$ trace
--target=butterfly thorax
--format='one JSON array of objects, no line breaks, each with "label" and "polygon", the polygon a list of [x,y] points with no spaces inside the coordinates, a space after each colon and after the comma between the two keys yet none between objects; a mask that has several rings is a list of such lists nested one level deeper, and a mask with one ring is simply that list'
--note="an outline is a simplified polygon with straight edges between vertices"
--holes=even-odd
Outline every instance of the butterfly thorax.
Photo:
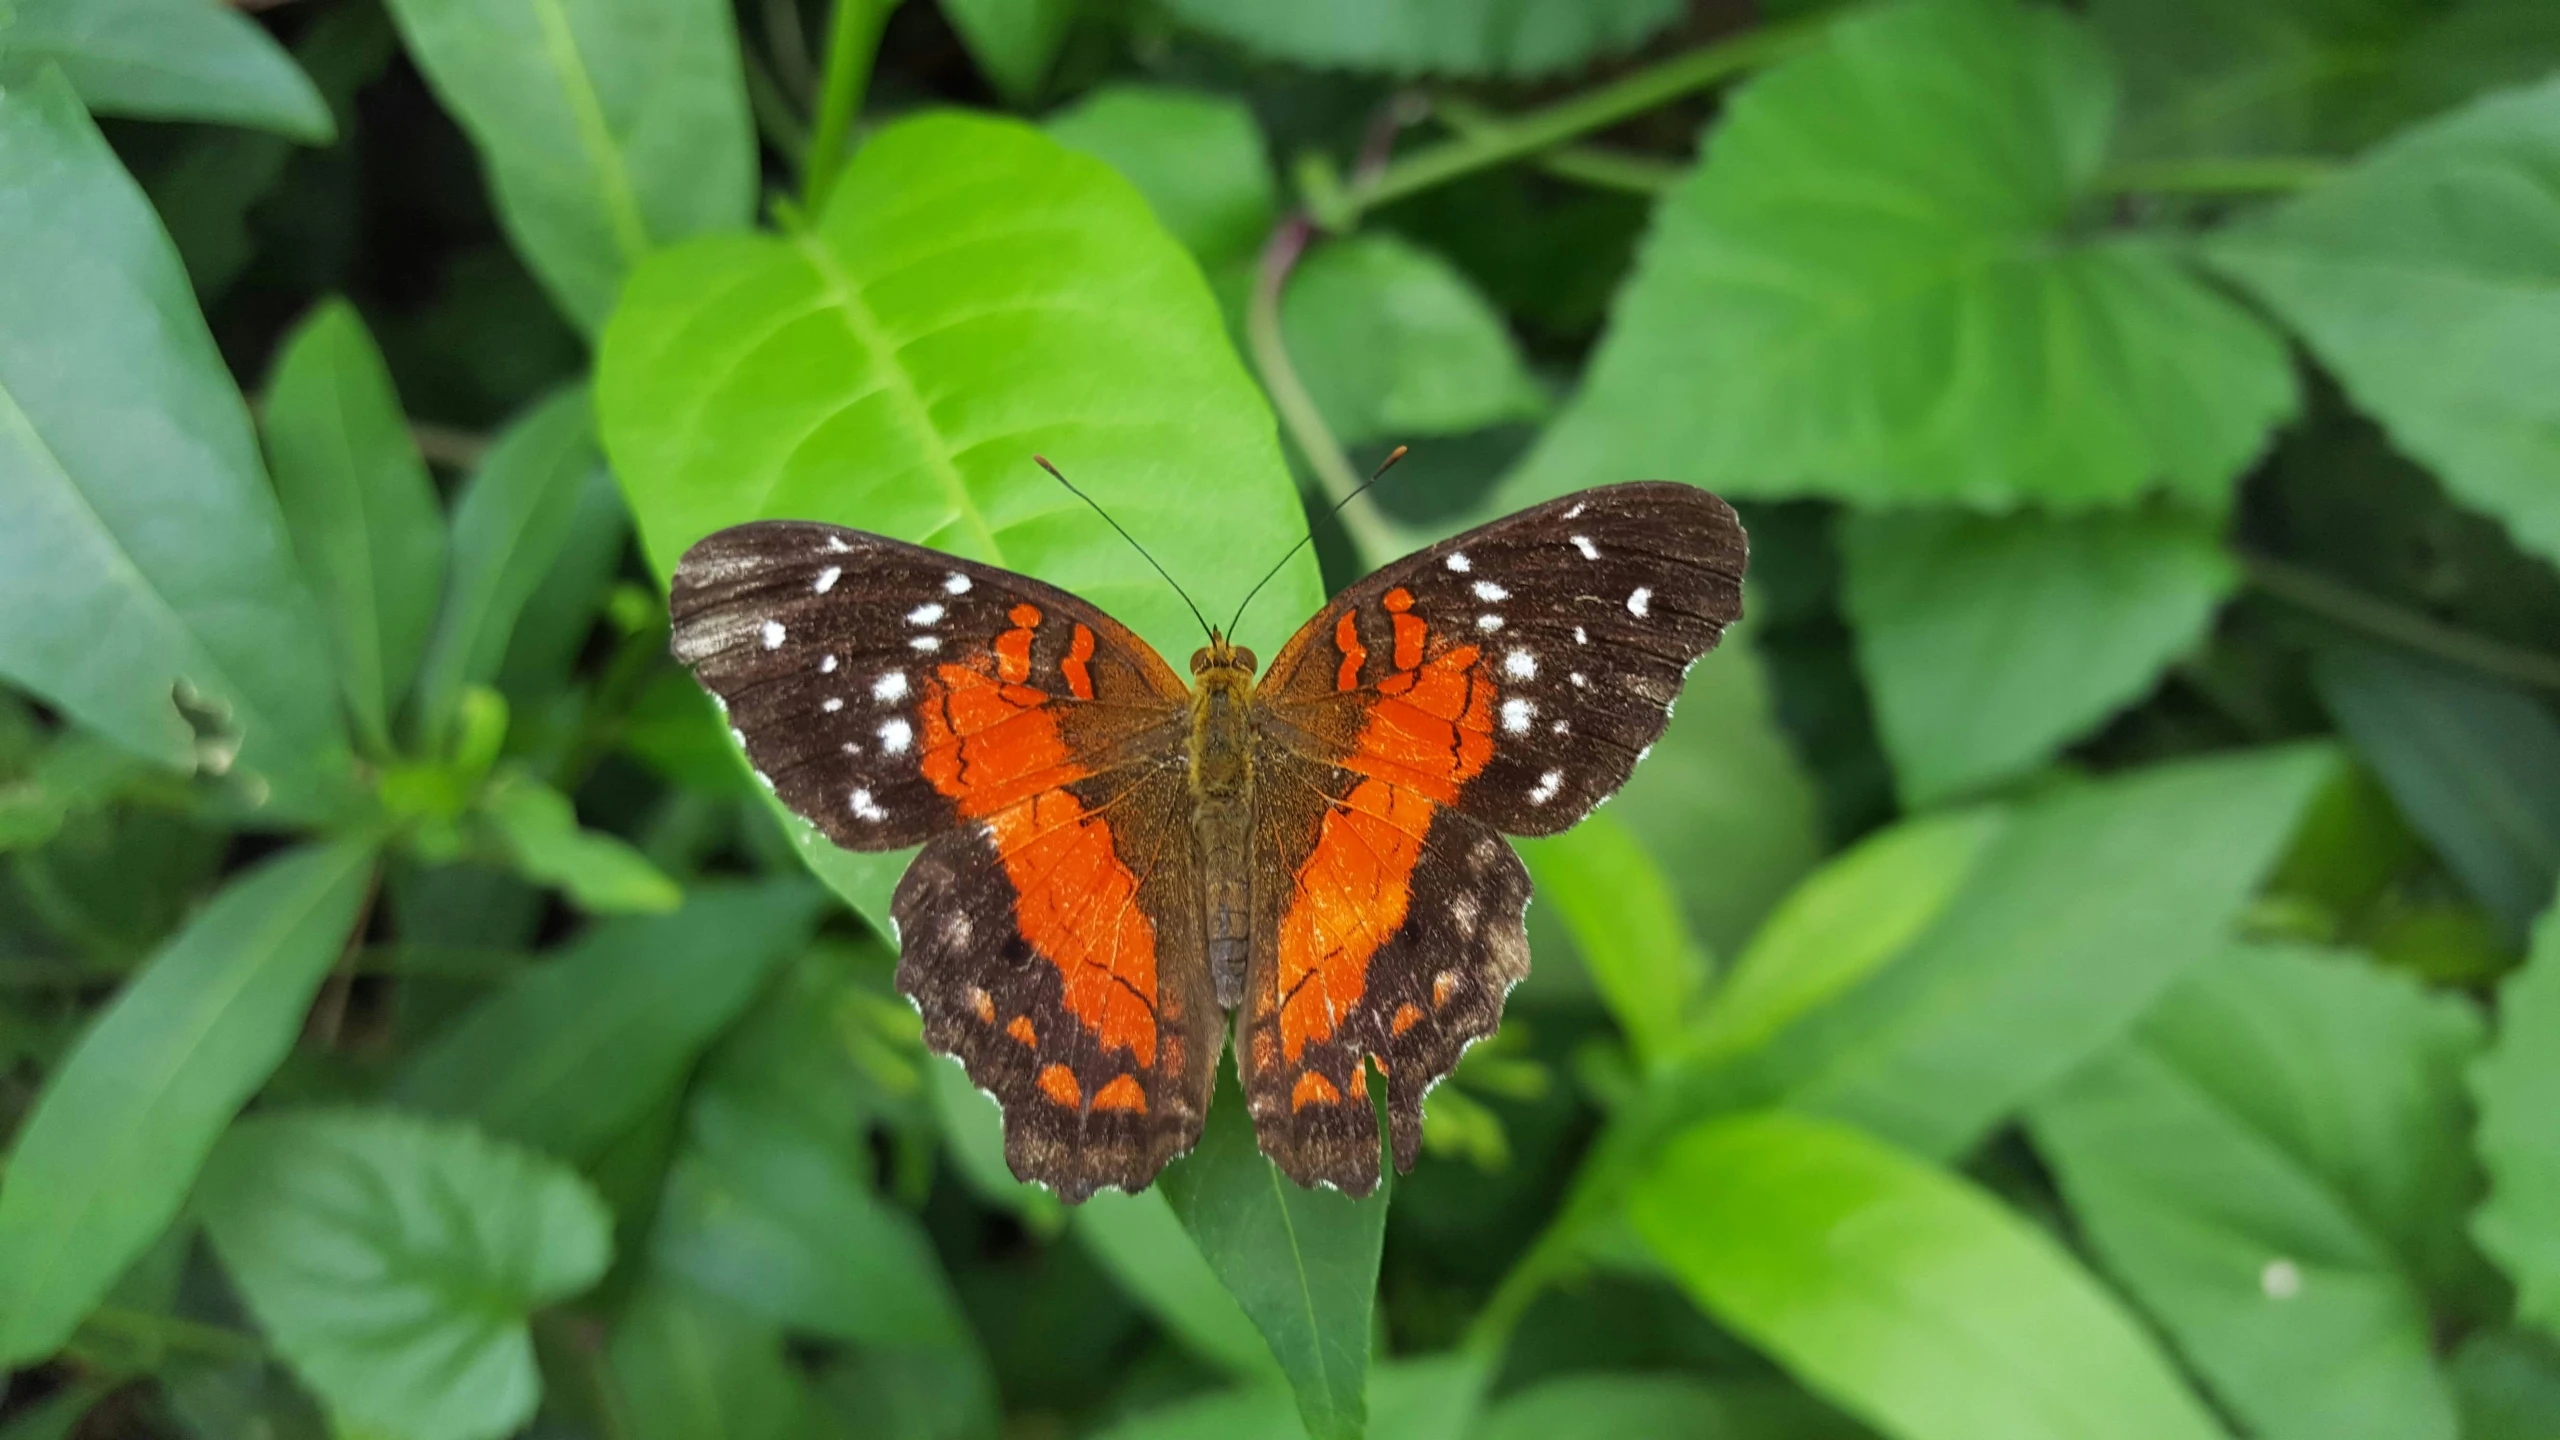
[{"label": "butterfly thorax", "polygon": [[1231,644],[1213,630],[1210,643],[1193,656],[1192,728],[1187,756],[1195,843],[1202,884],[1203,922],[1214,989],[1221,1007],[1232,1009],[1242,1001],[1250,952],[1252,909],[1252,767],[1250,719],[1256,662],[1251,651]]}]

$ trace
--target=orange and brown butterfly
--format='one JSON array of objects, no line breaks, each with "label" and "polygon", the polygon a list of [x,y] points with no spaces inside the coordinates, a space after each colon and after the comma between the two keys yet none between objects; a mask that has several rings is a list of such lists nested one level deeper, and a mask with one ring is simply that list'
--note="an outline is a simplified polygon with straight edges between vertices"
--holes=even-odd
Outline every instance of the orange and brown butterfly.
[{"label": "orange and brown butterfly", "polygon": [[1507,991],[1527,973],[1528,872],[1502,837],[1566,830],[1619,788],[1664,728],[1686,672],[1739,614],[1747,541],[1727,504],[1688,485],[1636,482],[1569,494],[1429,547],[1355,583],[1304,625],[1257,677],[1256,657],[1213,630],[1182,676],[1134,633],[1076,596],[1021,575],[856,530],[805,522],[756,522],[715,533],[686,552],[672,582],[673,650],[722,702],[748,758],[786,804],[840,846],[861,851],[924,846],[895,892],[899,987],[922,1012],[925,1038],[1001,1102],[1010,1168],[1075,1202],[1106,1186],[1137,1191],[1199,1139],[1233,1011],[1239,1072],[1262,1150],[1293,1180],[1368,1194],[1381,1174],[1369,1073],[1382,1077],[1397,1169],[1417,1158],[1425,1093],[1499,1023]]}]

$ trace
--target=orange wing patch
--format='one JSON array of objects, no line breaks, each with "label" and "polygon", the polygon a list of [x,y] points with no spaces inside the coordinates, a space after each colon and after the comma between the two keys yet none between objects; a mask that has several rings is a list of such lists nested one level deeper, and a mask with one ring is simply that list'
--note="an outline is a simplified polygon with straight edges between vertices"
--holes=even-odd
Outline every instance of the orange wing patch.
[{"label": "orange wing patch", "polygon": [[1367,658],[1368,652],[1358,633],[1356,612],[1346,609],[1337,622],[1335,637],[1337,648],[1343,657],[1337,673],[1336,691],[1347,692],[1359,689],[1359,672]]},{"label": "orange wing patch", "polygon": [[1061,663],[1061,671],[1068,683],[1070,692],[1077,700],[1090,700],[1094,697],[1088,664],[1096,648],[1095,636],[1087,626],[1079,623],[1074,626],[1069,653]]},{"label": "orange wing patch", "polygon": [[1038,1044],[1036,1030],[1027,1016],[1017,1016],[1006,1026],[1006,1035],[1027,1047],[1036,1048]]},{"label": "orange wing patch", "polygon": [[1134,1077],[1123,1073],[1102,1086],[1093,1097],[1092,1108],[1097,1111],[1117,1110],[1145,1114],[1147,1107],[1144,1092]]},{"label": "orange wing patch", "polygon": [[1301,1073],[1292,1091],[1291,1104],[1293,1112],[1312,1104],[1332,1105],[1340,1102],[1340,1091],[1324,1076],[1312,1069]]},{"label": "orange wing patch", "polygon": [[1050,1064],[1040,1071],[1037,1082],[1041,1090],[1052,1102],[1064,1107],[1075,1108],[1081,1106],[1082,1096],[1081,1088],[1072,1071],[1063,1064]]},{"label": "orange wing patch", "polygon": [[1075,761],[1043,692],[1020,682],[1029,675],[1029,646],[1041,612],[1025,603],[1011,612],[1017,625],[996,644],[1000,679],[965,665],[943,664],[921,707],[921,773],[968,818],[984,821],[1018,898],[1015,918],[1024,939],[1060,970],[1064,1006],[1107,1047],[1127,1051],[1142,1068],[1156,1061],[1156,940],[1153,925],[1136,901],[1138,880],[1116,854],[1110,823],[1064,787],[1089,772]]}]

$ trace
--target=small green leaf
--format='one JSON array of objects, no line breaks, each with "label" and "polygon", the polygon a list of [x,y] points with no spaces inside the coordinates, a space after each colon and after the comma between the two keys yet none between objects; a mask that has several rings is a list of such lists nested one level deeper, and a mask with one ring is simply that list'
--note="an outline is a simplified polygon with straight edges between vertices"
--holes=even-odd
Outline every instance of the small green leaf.
[{"label": "small green leaf", "polygon": [[286,1056],[319,984],[345,948],[374,860],[368,846],[343,844],[288,853],[241,875],[135,976],[56,1068],[13,1141],[0,1190],[0,1366],[49,1355],[173,1218],[223,1129]]},{"label": "small green leaf", "polygon": [[2502,519],[2520,544],[2548,560],[2560,557],[2560,504],[2549,479],[2560,462],[2560,388],[2539,382],[2560,365],[2560,258],[2560,79],[2493,97],[2398,137],[2348,172],[2213,238],[2206,254],[2296,329],[2361,409],[2380,420],[2398,449],[2429,467],[2458,500]]},{"label": "small green leaf", "polygon": [[[1716,1077],[1713,1067],[1697,1066],[1724,1100],[1765,1099],[1851,1121],[1926,1156],[1953,1156],[1969,1148],[2035,1093],[2117,1039],[2184,972],[2210,955],[2281,852],[2308,801],[2335,764],[2325,747],[2289,747],[2161,765],[2023,803],[1987,840],[1950,837],[1952,851],[1981,844],[1960,885],[1899,950]],[[1854,978],[1846,974],[1816,976],[1804,987],[1819,994]],[[1928,879],[1913,915],[1930,911]]]},{"label": "small green leaf", "polygon": [[[0,173],[11,177],[0,213],[0,608],[0,675],[40,695],[88,727],[164,765],[228,773],[279,818],[316,819],[342,802],[348,754],[325,636],[309,593],[302,587],[245,408],[189,294],[178,260],[145,202],[58,73],[0,87]],[[202,745],[172,695],[183,695],[212,734]]]},{"label": "small green leaf", "polygon": [[1468,279],[1445,259],[1389,234],[1376,232],[1317,247],[1295,270],[1283,299],[1282,325],[1294,362],[1334,435],[1346,444],[1458,434],[1542,416],[1545,398],[1531,380],[1505,322]]},{"label": "small green leaf", "polygon": [[423,655],[444,581],[445,527],[435,490],[414,443],[384,361],[352,305],[327,300],[287,338],[269,382],[262,421],[276,490],[303,574],[316,595],[337,656],[340,684],[359,731],[380,755],[391,750],[390,719],[404,698]]},{"label": "small green leaf", "polygon": [[627,272],[655,248],[699,234],[743,228],[753,219],[757,158],[733,19],[720,0],[390,0],[411,57],[480,150],[500,218],[514,244],[565,314],[590,334],[601,329]]},{"label": "small green leaf", "polygon": [[2560,1113],[2551,1102],[2560,1092],[2560,907],[2553,908],[2536,927],[2529,961],[2500,988],[2497,1038],[2470,1077],[2480,1111],[2478,1150],[2490,1178],[2490,1193],[2473,1226],[2481,1245],[2517,1284],[2517,1315],[2552,1336],[2560,1336]]},{"label": "small green leaf", "polygon": [[94,113],[139,118],[198,120],[266,129],[312,144],[330,141],[335,131],[328,108],[308,78],[262,28],[232,7],[212,0],[14,0],[0,12],[0,82],[12,86],[29,81],[52,61]]},{"label": "small green leaf", "polygon": [[1806,1384],[1898,1440],[2213,1440],[2224,1435],[2142,1328],[2053,1241],[1970,1185],[1845,1126],[1775,1111],[1712,1120],[1679,1136],[1629,1202],[1635,1228],[1708,1313],[1776,1358]]},{"label": "small green leaf", "polygon": [[1693,941],[1666,875],[1632,833],[1609,814],[1594,814],[1570,831],[1553,837],[1515,842],[1531,869],[1538,899],[1559,909],[1587,970],[1640,1061],[1655,1062],[1672,1052],[1692,1021],[1706,982],[1710,960]]},{"label": "small green leaf", "polygon": [[1412,74],[1530,76],[1565,69],[1627,51],[1673,23],[1681,13],[1677,0],[1168,0],[1168,8],[1181,20],[1269,57],[1311,65]]},{"label": "small green leaf", "polygon": [[584,1164],[680,1085],[702,1050],[742,1012],[777,965],[806,945],[824,901],[804,880],[752,885],[707,884],[693,889],[681,910],[661,918],[621,920],[599,925],[557,957],[523,971],[414,1057],[391,1092],[402,1104],[472,1119],[491,1132]]},{"label": "small green leaf", "polygon": [[443,745],[465,687],[494,680],[505,657],[520,614],[562,555],[592,472],[600,465],[585,390],[570,388],[541,401],[505,429],[462,488],[452,516],[452,575],[418,686],[419,731],[430,747]]},{"label": "small green leaf", "polygon": [[[1176,1217],[1160,1187],[1131,1194],[1108,1190],[1097,1193],[1071,1212],[1074,1231],[1094,1258],[1188,1350],[1239,1377],[1279,1376],[1272,1351]],[[997,1164],[1001,1170],[1001,1133],[995,1136]]]},{"label": "small green leaf", "polygon": [[2461,1228],[2476,1179],[2466,1148],[2462,1067],[2480,1045],[2481,1023],[2461,999],[2432,995],[2354,955],[2240,946],[2199,970],[2162,1000],[2133,1035],[2057,1087],[2031,1110],[2033,1132],[2100,1259],[2160,1321],[2231,1409],[2261,1434],[2404,1440],[2452,1440],[2454,1403],[2432,1357],[2429,1294],[2465,1270]]},{"label": "small green leaf", "polygon": [[330,1408],[340,1430],[358,1428],[410,1440],[494,1440],[530,1420],[542,1389],[525,1320],[534,1309],[582,1292],[602,1276],[610,1258],[611,1217],[590,1189],[568,1168],[460,1125],[375,1110],[339,1110],[250,1119],[235,1127],[206,1168],[197,1199],[216,1252],[274,1346]]},{"label": "small green leaf", "polygon": [[1263,244],[1277,216],[1278,197],[1264,137],[1251,109],[1240,101],[1207,93],[1155,86],[1117,85],[1099,88],[1046,118],[1043,129],[1062,146],[1104,160],[1141,192],[1159,220],[1207,271],[1245,260]]},{"label": "small green leaf", "polygon": [[1310,1440],[1357,1440],[1364,1432],[1371,1322],[1392,1174],[1366,1199],[1355,1200],[1334,1190],[1310,1190],[1289,1180],[1259,1152],[1249,1114],[1230,1073],[1223,1077],[1197,1148],[1168,1168],[1158,1185],[1209,1264],[1259,1329],[1289,1382]]},{"label": "small green leaf", "polygon": [[810,1400],[798,1371],[791,1364],[781,1332],[722,1301],[683,1286],[660,1283],[644,1289],[615,1324],[609,1353],[633,1440],[796,1440],[811,1434]]},{"label": "small green leaf", "polygon": [[2560,724],[2536,701],[2502,684],[2392,650],[2338,640],[2322,646],[2314,658],[2313,677],[2326,708],[2373,769],[2403,814],[2514,941],[2522,938],[2560,879]]},{"label": "small green leaf", "polygon": [[982,72],[1009,103],[1024,106],[1037,98],[1075,14],[1077,0],[941,0],[941,9]]},{"label": "small green leaf", "polygon": [[2210,525],[2177,514],[2153,512],[2071,516],[1917,513],[1852,515],[1842,529],[1843,602],[1856,630],[1858,657],[1905,804],[1925,806],[2027,773],[2148,690],[2168,664],[2199,643],[2239,577]]},{"label": "small green leaf", "polygon": [[1953,903],[2009,817],[2001,809],[1981,809],[1909,819],[1869,837],[1810,876],[1773,911],[1715,991],[1707,1015],[1688,1040],[1693,1059],[1705,1060],[1755,1051],[1792,1024],[1856,986],[1908,949]]},{"label": "small green leaf", "polygon": [[688,1148],[670,1175],[650,1258],[658,1268],[791,1330],[851,1343],[966,1349],[972,1341],[927,1237],[913,1219],[873,1194],[847,1155],[820,1135],[715,1091],[696,1100],[690,1119]]},{"label": "small green leaf", "polygon": [[2115,506],[2157,486],[2218,510],[2236,478],[2298,401],[2283,340],[2239,305],[2191,277],[2163,238],[2078,226],[2108,146],[2115,92],[2103,55],[2076,20],[2056,9],[1997,0],[1907,0],[1852,12],[1811,52],[1773,68],[1732,97],[1696,171],[1664,197],[1643,260],[1620,294],[1580,395],[1502,489],[1511,506],[1566,492],[1602,476],[1690,479],[1730,495],[1831,495],[1870,503],[1959,502],[1982,508]]},{"label": "small green leaf", "polygon": [[517,868],[529,878],[565,889],[580,908],[594,914],[661,913],[673,910],[684,900],[681,888],[631,845],[606,832],[580,828],[571,800],[529,776],[515,775],[495,784],[483,805]]}]

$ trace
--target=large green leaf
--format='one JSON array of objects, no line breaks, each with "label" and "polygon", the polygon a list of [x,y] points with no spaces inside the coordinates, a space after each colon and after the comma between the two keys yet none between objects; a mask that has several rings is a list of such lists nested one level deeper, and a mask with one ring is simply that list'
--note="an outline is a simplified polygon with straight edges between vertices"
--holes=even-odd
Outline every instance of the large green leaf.
[{"label": "large green leaf", "polygon": [[2185,971],[2211,954],[2289,839],[2306,804],[2334,767],[2327,749],[2294,747],[2169,764],[2053,794],[2019,806],[1964,869],[1962,883],[1899,948],[1712,1080],[1725,1103],[1762,1098],[1852,1121],[1922,1154],[1943,1158],[1966,1150],[2031,1096],[2115,1040]]},{"label": "large green leaf", "polygon": [[1318,247],[1293,272],[1282,305],[1283,330],[1295,365],[1334,435],[1346,444],[1457,434],[1539,417],[1546,406],[1500,314],[1449,261],[1388,232],[1344,238]]},{"label": "large green leaf", "polygon": [[488,1130],[580,1163],[591,1160],[650,1108],[674,1093],[706,1045],[743,1011],[775,966],[803,947],[819,917],[822,898],[806,881],[699,885],[689,892],[683,909],[661,918],[619,920],[598,926],[554,959],[521,972],[412,1059],[391,1092],[405,1105],[471,1118]]},{"label": "large green leaf", "polygon": [[633,1440],[797,1440],[812,1433],[808,1391],[789,1358],[781,1331],[722,1301],[679,1284],[659,1283],[642,1290],[616,1322],[609,1352]]},{"label": "large green leaf", "polygon": [[285,1058],[322,979],[345,948],[374,858],[364,845],[343,844],[289,853],[238,877],[144,968],[61,1061],[13,1141],[0,1190],[0,1366],[49,1355],[173,1218],[226,1124]]},{"label": "large green leaf", "polygon": [[2553,908],[2538,923],[2528,964],[2500,988],[2498,1038],[2470,1077],[2480,1108],[2479,1152],[2492,1186],[2474,1227],[2480,1242],[2517,1284],[2519,1316],[2560,1337],[2560,1113],[2551,1102],[2560,1092],[2560,907]]},{"label": "large green leaf", "polygon": [[205,769],[230,772],[282,817],[305,818],[329,809],[348,757],[326,643],[311,599],[291,564],[289,544],[245,409],[190,295],[177,258],[149,208],[58,73],[0,87],[0,615],[0,675],[41,695],[84,725],[168,766],[197,764],[200,747],[172,692],[188,695],[216,732],[201,749]]},{"label": "large green leaf", "polygon": [[1612,814],[1593,814],[1566,834],[1516,843],[1530,866],[1538,900],[1559,910],[1585,967],[1640,1061],[1653,1062],[1672,1052],[1690,1027],[1705,987],[1711,959],[1693,941],[1667,877],[1635,835]]},{"label": "large green leaf", "polygon": [[2408,121],[2491,86],[2534,79],[2560,61],[2560,12],[2539,0],[2258,0],[2239,6],[2216,0],[2092,0],[2087,13],[2110,44],[2125,78],[2127,116],[2120,148],[2128,154],[2172,160],[2262,153],[2286,156],[2360,148]]},{"label": "large green leaf", "polygon": [[351,304],[331,299],[287,338],[268,384],[262,421],[274,482],[301,569],[320,602],[336,655],[340,684],[359,732],[380,754],[390,752],[390,722],[417,673],[444,584],[445,519],[380,353]]},{"label": "large green leaf", "polygon": [[1926,805],[2029,772],[2148,689],[2167,665],[2198,643],[2239,577],[2207,524],[2169,513],[1983,517],[1943,512],[1852,516],[1842,530],[1843,593],[1881,736],[1906,803]]},{"label": "large green leaf", "polygon": [[593,472],[599,464],[586,390],[573,387],[539,402],[502,432],[462,488],[452,515],[452,576],[418,684],[419,727],[429,744],[440,744],[467,686],[494,680],[505,659],[517,621],[562,554]]},{"label": "large green leaf", "polygon": [[[724,525],[781,517],[833,521],[1009,566],[1081,593],[1177,657],[1197,643],[1191,613],[1103,518],[1075,502],[1030,461],[1044,449],[1215,613],[1225,613],[1259,573],[1304,535],[1304,515],[1264,403],[1234,354],[1196,266],[1150,216],[1145,200],[1104,166],[1014,123],[945,113],[888,127],[858,153],[813,230],[706,240],[659,256],[636,274],[599,357],[598,402],[606,442],[657,573],[666,577],[689,544]],[[819,875],[878,924],[904,857],[841,853],[796,821],[794,841]],[[1314,558],[1300,554],[1264,594],[1241,634],[1268,653],[1323,597]]]},{"label": "large green leaf", "polygon": [[488,172],[500,218],[516,247],[565,312],[589,332],[602,328],[626,272],[655,248],[703,233],[742,228],[752,219],[756,188],[756,150],[730,9],[718,0],[389,0],[411,55],[445,104],[472,137]]},{"label": "large green leaf", "polygon": [[1731,100],[1697,170],[1664,197],[1637,274],[1623,288],[1581,394],[1503,488],[1512,504],[1570,491],[1597,476],[1683,478],[1739,495],[1827,494],[1867,501],[1957,501],[1988,508],[2117,504],[2159,484],[2214,506],[2297,398],[2283,342],[2245,310],[2189,277],[2162,239],[2076,227],[2109,142],[2114,90],[2101,53],[2069,16],[2004,0],[1904,0],[1839,21],[1823,46],[1756,79]]},{"label": "large green leaf", "polygon": [[2457,499],[2504,520],[2519,543],[2548,559],[2560,557],[2560,495],[2549,482],[2560,458],[2560,388],[2539,381],[2560,367],[2560,111],[2560,79],[2491,98],[2398,138],[2347,173],[2214,237],[2206,253],[2297,330],[2361,408],[2381,421],[2398,449],[2429,466]]},{"label": "large green leaf", "polygon": [[1206,1259],[1265,1338],[1292,1390],[1307,1434],[1314,1440],[1355,1440],[1365,1432],[1371,1321],[1392,1176],[1366,1199],[1298,1186],[1259,1153],[1247,1108],[1230,1075],[1223,1079],[1197,1149],[1168,1168],[1158,1183]]},{"label": "large green leaf", "polygon": [[2051,1239],[1964,1182],[1845,1126],[1781,1111],[1712,1120],[1680,1136],[1629,1202],[1635,1228],[1709,1313],[1778,1359],[1807,1384],[1898,1440],[2207,1440],[2224,1434],[2142,1328]]},{"label": "large green leaf", "polygon": [[2550,1440],[2553,1416],[2560,1413],[2560,1345],[2543,1336],[2520,1330],[2476,1330],[2454,1355],[2448,1368],[2460,1402],[2463,1440]]},{"label": "large green leaf", "polygon": [[965,1349],[970,1339],[928,1239],[912,1218],[869,1191],[852,1157],[814,1130],[715,1090],[693,1105],[686,1149],[670,1176],[650,1255],[656,1267],[791,1330],[850,1343]]},{"label": "large green leaf", "polygon": [[[1384,1362],[1371,1372],[1368,1394],[1373,1433],[1385,1440],[1458,1440],[1470,1434],[1487,1377],[1481,1359],[1463,1354]],[[1286,1393],[1276,1387],[1248,1387],[1191,1399],[1143,1413],[1101,1432],[1096,1440],[1303,1440],[1323,1434],[1304,1425]]]},{"label": "large green leaf", "polygon": [[1682,12],[1677,0],[1168,0],[1168,8],[1182,20],[1271,57],[1313,65],[1394,72],[1524,76],[1556,71],[1627,50],[1674,22]]},{"label": "large green leaf", "polygon": [[2465,1001],[2435,996],[2352,955],[2240,946],[2175,988],[2130,1037],[2050,1092],[2031,1109],[2033,1132],[2101,1259],[2163,1324],[2225,1401],[2261,1436],[2452,1440],[2454,1404],[2432,1356],[2429,1295],[2464,1269],[2462,1226],[2477,1177],[2464,1142],[2469,1119],[2460,1079],[2482,1029]]},{"label": "large green leaf", "polygon": [[1044,129],[1059,144],[1104,160],[1140,190],[1163,225],[1209,270],[1247,260],[1265,240],[1278,210],[1277,191],[1261,131],[1250,108],[1234,98],[1165,87],[1122,85],[1099,88],[1046,118]]},{"label": "large green leaf", "polygon": [[2313,676],[2323,703],[2390,793],[2400,811],[2514,939],[2521,938],[2560,880],[2560,724],[2534,699],[2494,681],[2396,651],[2336,641],[2315,654]]},{"label": "large green leaf", "polygon": [[525,1321],[532,1310],[583,1291],[602,1276],[610,1257],[610,1216],[584,1181],[559,1163],[488,1138],[466,1125],[353,1108],[256,1118],[237,1125],[207,1165],[197,1199],[216,1252],[275,1348],[331,1409],[338,1428],[418,1440],[495,1440],[531,1419],[542,1387]]},{"label": "large green leaf", "polygon": [[227,123],[272,130],[306,142],[326,142],[335,134],[331,114],[312,84],[262,28],[231,6],[211,0],[16,0],[0,14],[0,82],[12,86],[32,80],[48,61],[57,66],[90,110],[100,114]]}]

